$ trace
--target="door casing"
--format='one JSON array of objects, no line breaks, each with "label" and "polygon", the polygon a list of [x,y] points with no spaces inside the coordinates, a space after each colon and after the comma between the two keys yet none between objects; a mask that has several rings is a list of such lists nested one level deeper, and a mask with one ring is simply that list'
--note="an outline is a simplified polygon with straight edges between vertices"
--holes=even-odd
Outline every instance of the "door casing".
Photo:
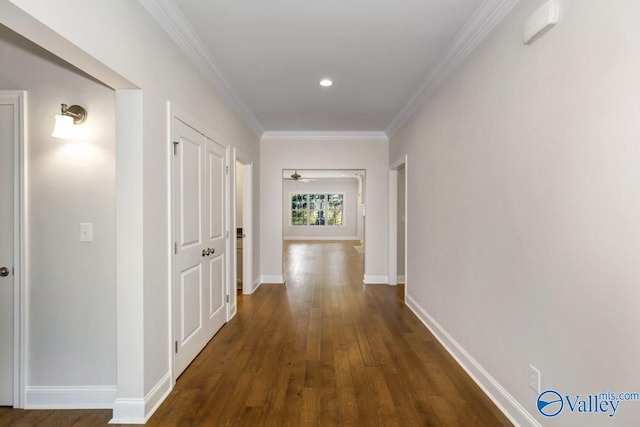
[{"label": "door casing", "polygon": [[[171,238],[168,250],[168,283],[169,335],[168,350],[171,384],[175,385],[177,378],[175,374],[174,351],[175,336],[174,289],[174,244],[176,237],[174,226],[175,219],[173,210],[175,201],[174,194],[173,154],[174,146],[172,138],[172,120],[177,119],[199,131],[208,139],[222,146],[225,150],[225,160],[227,169],[225,177],[225,189],[224,193],[225,219],[224,225],[226,234],[225,251],[225,295],[230,296],[231,267],[230,224],[230,181],[229,176],[230,152],[231,148],[225,141],[192,116],[184,109],[174,103],[167,101],[167,137],[169,153],[167,158],[168,178],[167,182],[168,190],[168,234]],[[229,319],[229,302],[225,302],[225,310],[227,314],[226,323]]]},{"label": "door casing", "polygon": [[0,91],[0,103],[13,106],[15,117],[13,160],[13,218],[14,240],[13,244],[14,258],[13,273],[14,277],[13,310],[13,408],[23,408],[25,400],[24,392],[25,388],[24,358],[25,352],[25,331],[26,327],[25,308],[26,303],[25,274],[25,241],[26,235],[25,218],[26,214],[25,195],[26,180],[25,175],[26,167],[25,148],[26,130],[25,132],[27,91]]}]

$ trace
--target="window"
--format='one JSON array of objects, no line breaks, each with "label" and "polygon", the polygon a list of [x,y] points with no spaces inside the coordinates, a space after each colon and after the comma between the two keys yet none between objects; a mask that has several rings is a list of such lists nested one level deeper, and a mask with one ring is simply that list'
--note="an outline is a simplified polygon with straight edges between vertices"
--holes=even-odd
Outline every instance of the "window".
[{"label": "window", "polygon": [[328,226],[343,226],[344,194],[328,194],[291,194],[291,225]]}]

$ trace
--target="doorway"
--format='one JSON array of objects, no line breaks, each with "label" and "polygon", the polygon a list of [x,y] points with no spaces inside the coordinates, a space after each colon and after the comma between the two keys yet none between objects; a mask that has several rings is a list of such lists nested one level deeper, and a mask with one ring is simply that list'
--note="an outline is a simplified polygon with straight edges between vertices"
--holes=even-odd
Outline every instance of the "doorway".
[{"label": "doorway", "polygon": [[396,169],[398,173],[397,184],[397,284],[405,284],[405,267],[406,251],[405,249],[406,237],[406,170],[404,163]]},{"label": "doorway", "polygon": [[389,280],[389,285],[395,285],[402,282],[405,286],[405,296],[406,298],[407,276],[407,242],[408,232],[407,223],[408,175],[407,156],[405,155],[391,165],[389,172],[389,258],[388,262]]},{"label": "doorway", "polygon": [[26,93],[21,91],[0,91],[0,200],[4,201],[0,205],[0,406],[22,407],[21,392],[22,386],[21,371],[22,343],[21,339],[22,290],[21,276],[22,208],[22,176],[25,103]]},{"label": "doorway", "polygon": [[250,294],[254,292],[253,267],[253,164],[249,162],[243,162],[244,157],[237,154],[236,161],[235,188],[235,209],[236,215],[235,219],[236,229],[236,291],[245,294]]},{"label": "doorway", "polygon": [[[283,248],[302,241],[348,241],[351,248],[360,255],[365,255],[365,214],[366,171],[358,169],[292,169],[282,170],[282,212]],[[366,257],[361,256],[363,268]]]}]

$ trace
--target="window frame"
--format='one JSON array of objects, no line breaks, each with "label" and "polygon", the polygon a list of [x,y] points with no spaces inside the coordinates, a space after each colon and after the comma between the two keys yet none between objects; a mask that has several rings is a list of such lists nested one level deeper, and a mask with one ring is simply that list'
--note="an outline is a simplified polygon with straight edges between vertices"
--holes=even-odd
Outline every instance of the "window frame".
[{"label": "window frame", "polygon": [[[301,192],[294,192],[289,193],[288,205],[289,207],[289,226],[294,227],[316,227],[314,228],[325,227],[331,228],[340,227],[346,227],[346,222],[345,211],[346,199],[344,191],[332,192],[323,191]],[[340,210],[341,214],[341,224],[328,224],[326,220],[329,210],[329,196],[341,196],[342,201]],[[311,209],[311,196],[316,196],[320,195],[324,196],[324,204],[323,209]],[[311,224],[312,212],[319,212],[322,211],[325,219],[324,224]],[[306,207],[303,209],[293,207],[294,196],[302,196],[306,197],[305,203]],[[305,212],[304,219],[305,224],[294,224],[294,212]]]}]

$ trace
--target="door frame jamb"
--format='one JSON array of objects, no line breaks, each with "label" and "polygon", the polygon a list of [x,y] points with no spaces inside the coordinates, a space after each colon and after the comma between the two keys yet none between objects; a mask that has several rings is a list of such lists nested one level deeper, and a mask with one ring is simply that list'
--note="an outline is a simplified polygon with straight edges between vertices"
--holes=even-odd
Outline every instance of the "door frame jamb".
[{"label": "door frame jamb", "polygon": [[13,246],[14,257],[13,274],[14,278],[13,343],[13,408],[23,408],[25,401],[25,364],[26,310],[26,276],[25,272],[26,256],[25,246],[26,236],[26,200],[25,196],[26,182],[26,159],[25,155],[26,139],[26,115],[27,91],[22,91],[1,90],[0,95],[3,99],[2,102],[13,106],[15,116],[13,161],[14,165],[13,200],[14,213],[13,218],[14,239]]},{"label": "door frame jamb", "polygon": [[404,267],[405,283],[405,301],[406,298],[408,282],[407,261],[407,206],[408,196],[407,198],[408,184],[407,174],[408,168],[408,156],[404,155],[390,164],[389,173],[389,248],[388,268],[390,285],[397,285],[397,235],[398,219],[397,215],[398,203],[397,184],[398,170],[404,167],[405,171],[404,189],[405,193],[404,203],[405,225],[404,233],[405,235],[404,243],[405,249]]}]

